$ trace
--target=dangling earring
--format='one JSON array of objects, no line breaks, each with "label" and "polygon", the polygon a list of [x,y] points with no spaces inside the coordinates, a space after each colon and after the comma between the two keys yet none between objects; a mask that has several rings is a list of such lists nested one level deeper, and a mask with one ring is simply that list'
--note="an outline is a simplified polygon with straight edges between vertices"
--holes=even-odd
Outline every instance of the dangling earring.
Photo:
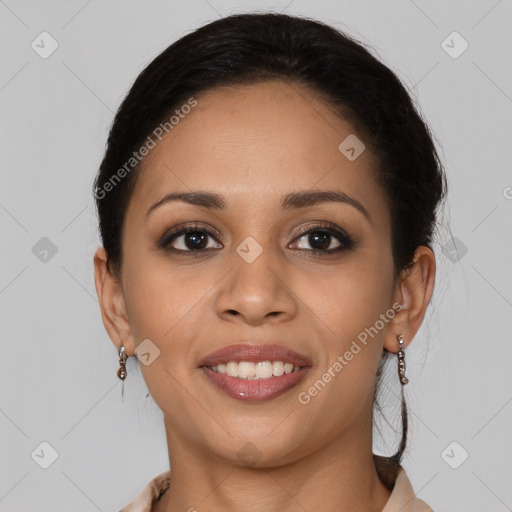
[{"label": "dangling earring", "polygon": [[127,356],[125,353],[125,347],[123,346],[122,345],[119,351],[119,362],[120,366],[117,372],[117,375],[120,380],[121,378],[122,384],[122,401],[124,404],[124,379],[125,381],[127,375],[126,364]]},{"label": "dangling earring", "polygon": [[404,340],[403,334],[397,335],[397,339],[399,343],[399,350],[397,355],[398,357],[398,369],[399,379],[402,385],[408,384],[408,380],[405,374],[406,367],[405,364],[405,355],[403,350],[403,346]]}]

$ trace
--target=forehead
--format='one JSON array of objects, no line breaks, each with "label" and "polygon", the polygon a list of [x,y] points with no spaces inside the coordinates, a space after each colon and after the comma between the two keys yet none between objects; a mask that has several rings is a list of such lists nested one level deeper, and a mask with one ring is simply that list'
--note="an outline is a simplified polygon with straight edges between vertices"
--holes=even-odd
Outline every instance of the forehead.
[{"label": "forehead", "polygon": [[186,114],[182,114],[178,122],[145,158],[132,200],[133,209],[149,208],[150,204],[165,194],[174,191],[206,190],[217,191],[227,196],[228,200],[252,202],[254,206],[277,200],[290,191],[319,188],[337,189],[362,198],[369,196],[375,207],[379,207],[377,195],[383,201],[383,193],[374,178],[375,160],[367,148],[354,160],[349,160],[339,149],[340,144],[349,137],[361,139],[349,122],[336,114],[334,108],[305,86],[277,81],[271,81],[248,86],[224,87],[204,92],[194,98],[198,103]]}]

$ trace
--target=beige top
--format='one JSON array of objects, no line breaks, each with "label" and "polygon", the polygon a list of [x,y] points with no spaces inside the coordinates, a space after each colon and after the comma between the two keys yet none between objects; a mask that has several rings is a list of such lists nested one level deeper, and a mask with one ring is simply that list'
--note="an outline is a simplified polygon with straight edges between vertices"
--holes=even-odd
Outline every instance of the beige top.
[{"label": "beige top", "polygon": [[[400,465],[398,472],[392,491],[392,493],[382,512],[434,512],[426,503],[415,496],[413,489],[404,469]],[[154,503],[163,495],[170,485],[170,470],[159,475],[152,480],[148,484],[136,498],[119,512],[150,512]]]}]

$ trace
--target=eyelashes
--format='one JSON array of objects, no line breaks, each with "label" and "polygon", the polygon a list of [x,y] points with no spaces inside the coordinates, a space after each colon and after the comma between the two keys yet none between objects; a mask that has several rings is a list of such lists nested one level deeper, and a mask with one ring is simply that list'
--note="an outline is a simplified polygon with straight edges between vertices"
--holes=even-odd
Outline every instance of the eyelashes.
[{"label": "eyelashes", "polygon": [[[315,226],[304,228],[297,236],[292,243],[296,241],[300,242],[305,238],[306,243],[314,244],[320,242],[321,246],[325,245],[326,238],[329,242],[326,248],[307,249],[299,248],[299,250],[304,250],[318,254],[332,254],[341,252],[352,249],[355,245],[354,238],[347,233],[346,231],[331,223],[323,223]],[[335,248],[328,248],[332,246],[333,239],[337,240],[338,244]]]},{"label": "eyelashes", "polygon": [[[168,251],[176,253],[194,253],[205,252],[213,248],[205,246],[205,241],[208,242],[208,238],[215,239],[220,235],[218,235],[209,229],[204,227],[200,227],[197,224],[193,225],[189,225],[183,226],[173,231],[164,237],[160,245]],[[183,240],[180,245],[185,248],[183,249],[172,247],[171,243],[182,237],[186,237],[189,235],[187,242],[192,242],[190,245],[197,247],[187,248]]]},{"label": "eyelashes", "polygon": [[[294,239],[289,245],[302,245],[302,247],[291,247],[293,249],[317,255],[331,255],[355,248],[355,239],[341,228],[329,222],[325,222],[306,227],[296,235]],[[195,223],[181,226],[164,235],[158,245],[165,250],[174,254],[189,256],[200,256],[223,247],[218,241],[221,235],[208,228]],[[310,249],[304,248],[304,244],[313,247]]]}]

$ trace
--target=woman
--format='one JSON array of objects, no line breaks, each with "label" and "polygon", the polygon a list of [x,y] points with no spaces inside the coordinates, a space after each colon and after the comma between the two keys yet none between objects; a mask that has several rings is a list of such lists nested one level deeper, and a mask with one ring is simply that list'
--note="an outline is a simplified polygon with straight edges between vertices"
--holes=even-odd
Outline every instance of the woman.
[{"label": "woman", "polygon": [[[430,133],[397,77],[358,43],[333,28],[312,20],[279,14],[243,14],[215,21],[178,40],[149,64],[135,82],[116,115],[94,187],[103,246],[94,254],[95,279],[104,325],[120,356],[119,378],[126,378],[125,358],[136,354],[150,393],[163,412],[171,471],[159,475],[122,511],[340,511],[431,511],[430,507],[416,497],[400,462],[406,446],[407,417],[402,386],[406,385],[405,351],[422,323],[434,286],[435,260],[431,245],[438,207],[445,196],[445,178]],[[372,454],[372,417],[383,365],[392,356],[401,385],[403,433],[398,452],[387,458]]]}]

